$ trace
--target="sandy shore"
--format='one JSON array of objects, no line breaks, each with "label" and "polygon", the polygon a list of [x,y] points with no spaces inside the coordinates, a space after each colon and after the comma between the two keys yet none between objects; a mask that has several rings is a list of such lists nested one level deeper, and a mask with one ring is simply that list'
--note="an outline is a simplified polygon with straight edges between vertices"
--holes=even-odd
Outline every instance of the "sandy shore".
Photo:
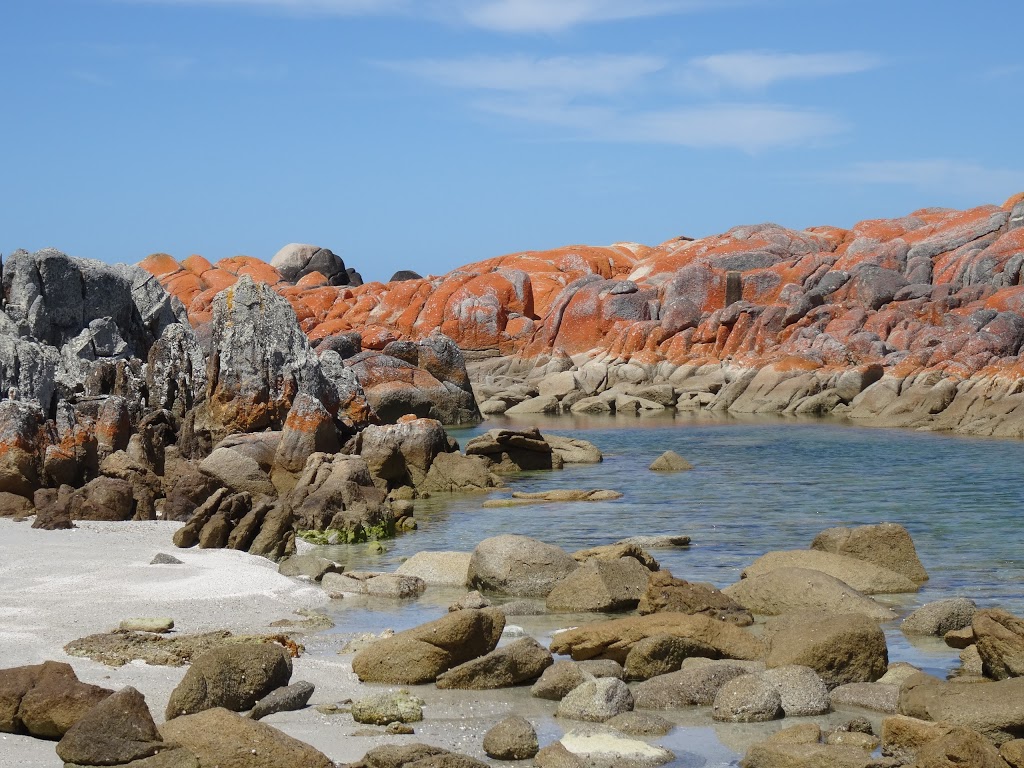
[{"label": "sandy shore", "polygon": [[[109,631],[127,617],[172,616],[180,634],[225,629],[238,633],[271,633],[271,621],[296,618],[295,609],[326,608],[330,602],[321,588],[279,575],[271,561],[230,550],[179,550],[170,541],[179,523],[159,522],[104,523],[82,522],[72,531],[34,531],[29,525],[0,518],[0,668],[55,660],[70,663],[83,681],[115,689],[130,685],[142,692],[159,724],[171,692],[185,674],[185,668],[153,666],[137,661],[117,668],[65,654],[62,646],[88,634]],[[413,692],[425,700],[424,721],[415,725],[415,735],[395,736],[355,723],[349,714],[325,715],[313,707],[358,698],[390,687],[362,685],[351,671],[351,656],[337,653],[347,638],[343,605],[333,608],[340,624],[337,631],[304,637],[307,653],[294,661],[293,681],[308,680],[317,686],[308,708],[270,716],[263,721],[315,746],[339,764],[359,760],[368,749],[386,743],[427,742],[485,759],[482,749],[483,734],[498,721],[515,712],[535,724],[542,745],[558,740],[565,731],[585,725],[553,718],[554,703],[531,697],[527,687],[490,691],[444,691],[431,686],[414,686]],[[712,724],[707,707],[657,713],[683,726],[661,741],[681,758],[672,765],[700,764],[708,768],[731,765],[749,744],[792,722],[783,721],[757,726]],[[52,742],[0,733],[0,768],[63,768]],[[550,617],[520,618],[527,632],[543,640],[551,631]],[[433,595],[429,589],[421,605],[440,616],[452,596],[444,589]],[[182,565],[150,565],[160,551],[184,561]],[[824,725],[843,716],[835,714],[814,719]]]},{"label": "sandy shore", "polygon": [[[324,607],[329,601],[322,589],[280,575],[271,561],[230,550],[176,549],[170,539],[180,523],[160,522],[101,523],[81,522],[73,531],[34,531],[29,523],[0,519],[0,644],[3,668],[54,660],[70,663],[83,681],[115,689],[131,684],[144,694],[158,724],[170,694],[186,670],[134,662],[118,668],[65,654],[62,646],[80,637],[116,628],[123,618],[166,615],[175,619],[177,633],[227,629],[237,633],[269,633],[272,620],[295,618],[295,609]],[[293,680],[310,680],[317,687],[308,709],[270,716],[263,721],[317,747],[334,760],[342,763],[357,760],[371,747],[388,742],[421,740],[484,757],[480,746],[484,730],[513,710],[543,720],[546,706],[523,691],[502,692],[439,691],[428,685],[415,689],[427,702],[425,722],[418,724],[416,736],[352,736],[367,727],[354,723],[349,715],[323,715],[313,705],[339,702],[389,688],[361,685],[351,670],[351,655],[337,655],[344,634],[311,637],[307,643],[311,652],[294,661]],[[54,742],[0,733],[0,768],[60,768],[63,764],[54,751]],[[161,551],[182,559],[183,565],[150,565],[151,559]],[[548,725],[552,741],[561,731]]]}]

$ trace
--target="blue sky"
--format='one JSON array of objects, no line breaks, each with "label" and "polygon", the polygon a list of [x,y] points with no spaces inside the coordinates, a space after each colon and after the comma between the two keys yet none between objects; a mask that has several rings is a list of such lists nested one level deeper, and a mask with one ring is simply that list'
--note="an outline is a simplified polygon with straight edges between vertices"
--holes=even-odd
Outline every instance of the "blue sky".
[{"label": "blue sky", "polygon": [[574,243],[659,242],[678,235],[703,236],[740,224],[770,221],[797,228],[903,215],[918,207],[999,203],[1024,187],[1024,159],[1021,154],[1024,4],[1000,1],[835,0],[45,0],[13,0],[2,4],[0,252],[51,246],[84,257],[133,262],[152,253],[270,256],[289,241],[330,246],[368,279],[385,279],[402,267],[435,274],[491,255]]}]

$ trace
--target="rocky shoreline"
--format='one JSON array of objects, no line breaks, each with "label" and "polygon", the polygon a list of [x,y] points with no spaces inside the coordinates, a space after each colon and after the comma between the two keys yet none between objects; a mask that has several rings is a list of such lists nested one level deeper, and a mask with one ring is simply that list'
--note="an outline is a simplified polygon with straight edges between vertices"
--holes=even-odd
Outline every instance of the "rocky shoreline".
[{"label": "rocky shoreline", "polygon": [[[14,666],[0,671],[0,725],[5,751],[22,765],[229,766],[483,766],[487,760],[531,760],[539,768],[676,764],[719,749],[718,741],[744,755],[743,766],[1018,766],[1024,728],[1024,620],[997,609],[978,609],[970,600],[951,598],[925,604],[904,618],[899,627],[909,637],[937,637],[960,653],[961,664],[945,682],[891,657],[881,627],[897,617],[878,597],[916,591],[928,576],[905,529],[891,524],[825,530],[807,548],[765,553],[725,590],[680,579],[658,566],[658,547],[687,546],[679,537],[649,537],[571,553],[525,536],[505,535],[484,540],[471,552],[422,552],[392,574],[347,574],[316,555],[299,555],[273,568],[266,559],[222,550],[182,550],[180,560],[165,549],[181,523],[84,523],[76,530],[47,532],[0,520],[9,551],[5,584],[7,610],[0,624]],[[424,595],[462,595],[440,618],[402,632],[360,638],[324,631],[323,612],[330,599],[368,593],[396,605]],[[537,616],[564,621],[546,645],[537,641]],[[714,727],[716,741],[685,737],[693,726]],[[58,556],[74,576],[52,569],[40,552]],[[41,589],[53,596],[35,610]],[[419,583],[411,593],[397,588],[400,583]],[[94,556],[101,542],[109,556]]]},{"label": "rocky shoreline", "polygon": [[[55,740],[66,765],[197,766],[262,765],[475,766],[485,757],[533,759],[540,767],[665,764],[676,758],[656,741],[674,723],[633,711],[644,708],[715,723],[775,722],[787,716],[826,717],[744,743],[745,766],[1022,766],[1024,620],[953,597],[906,620],[961,650],[962,674],[945,682],[890,660],[881,625],[897,616],[872,594],[913,593],[927,576],[906,530],[889,524],[823,531],[809,549],[766,553],[726,590],[686,582],[661,569],[652,548],[669,542],[628,540],[574,553],[520,535],[486,538],[471,552],[419,553],[394,573],[347,572],[335,563],[298,554],[304,543],[371,542],[415,529],[417,500],[440,494],[490,493],[518,473],[603,461],[588,441],[545,434],[535,427],[491,429],[460,446],[444,425],[478,424],[486,415],[723,413],[831,416],[858,423],[1024,438],[1020,375],[1024,195],[965,212],[929,209],[895,220],[795,232],[772,225],[741,227],[713,238],[517,254],[470,265],[447,275],[367,284],[327,248],[290,245],[271,260],[150,257],[134,268],[78,259],[50,250],[10,255],[0,274],[0,512],[5,558],[0,584],[18,602],[2,619],[23,663],[0,671],[0,729],[37,760],[36,737]],[[407,602],[441,587],[461,592],[447,616],[356,649],[350,661],[302,660],[300,645],[323,643],[322,616],[281,617],[284,606],[314,608],[340,596]],[[489,500],[487,504],[564,503],[616,498],[616,489],[589,488]],[[508,617],[594,616],[556,634],[546,647]],[[461,737],[446,733],[466,691],[499,691]],[[124,602],[94,591],[81,575],[53,581],[37,554],[68,559]],[[498,723],[496,713],[589,724],[554,740],[521,719]],[[101,534],[109,529],[128,554],[122,575],[104,572]],[[391,729],[361,733],[383,747],[328,732],[340,716]],[[77,653],[130,666],[115,693],[100,662],[79,660]],[[203,636],[167,646],[160,639],[172,619]],[[420,727],[419,695],[440,701],[440,721]],[[365,700],[372,684],[421,686],[415,692]],[[148,669],[156,658],[190,662],[189,672],[169,674]],[[140,560],[133,535],[151,547],[159,531],[161,561]],[[687,471],[685,457],[666,455],[650,469]],[[30,620],[33,602],[51,598],[37,627]],[[216,558],[237,558],[236,570],[209,571]],[[437,742],[393,741],[412,730]],[[282,730],[234,713],[255,710]],[[294,670],[310,669],[310,680],[290,681]],[[158,612],[122,615],[143,604]],[[874,712],[872,723],[844,714]],[[240,587],[257,569],[259,586]]]}]

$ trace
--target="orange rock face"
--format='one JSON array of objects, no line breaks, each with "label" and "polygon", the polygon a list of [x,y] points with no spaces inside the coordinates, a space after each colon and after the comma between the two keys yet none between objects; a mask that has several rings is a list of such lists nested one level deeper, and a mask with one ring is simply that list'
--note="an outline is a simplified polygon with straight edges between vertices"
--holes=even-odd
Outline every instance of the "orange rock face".
[{"label": "orange rock face", "polygon": [[393,341],[416,341],[439,329],[466,350],[496,350],[505,355],[542,356],[557,350],[646,365],[731,359],[754,367],[784,360],[786,366],[849,367],[879,364],[894,371],[936,370],[966,377],[983,370],[1014,370],[1024,337],[1024,287],[1020,286],[1024,261],[1024,195],[1016,195],[1001,206],[983,206],[965,211],[926,208],[899,218],[863,221],[846,230],[828,226],[796,231],[771,224],[744,226],[700,240],[678,238],[654,247],[626,244],[603,247],[575,246],[506,255],[463,266],[443,276],[336,288],[315,272],[289,284],[269,265],[247,257],[224,259],[214,265],[195,255],[179,263],[163,253],[146,258],[141,264],[185,304],[194,325],[209,321],[212,296],[244,274],[269,284],[293,305],[303,330],[314,341],[351,330],[361,333],[365,350],[380,350]]}]

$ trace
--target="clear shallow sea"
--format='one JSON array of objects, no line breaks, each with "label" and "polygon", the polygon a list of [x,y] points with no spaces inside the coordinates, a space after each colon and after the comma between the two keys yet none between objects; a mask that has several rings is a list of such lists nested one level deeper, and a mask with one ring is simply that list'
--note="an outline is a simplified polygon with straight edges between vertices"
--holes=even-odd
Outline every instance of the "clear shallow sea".
[{"label": "clear shallow sea", "polygon": [[[325,548],[326,554],[353,569],[391,570],[419,550],[471,550],[481,539],[501,533],[524,534],[574,550],[641,534],[686,534],[693,538],[690,548],[651,551],[676,576],[724,587],[737,580],[743,567],[768,550],[807,548],[816,534],[827,527],[897,521],[909,529],[930,579],[916,595],[880,596],[904,615],[922,603],[949,596],[968,596],[983,606],[997,605],[1024,615],[1024,484],[1017,475],[1024,467],[1024,441],[991,440],[912,431],[859,428],[825,421],[633,418],[576,419],[530,419],[545,432],[579,436],[596,444],[605,455],[598,465],[569,465],[562,471],[527,473],[507,479],[511,490],[537,491],[558,488],[606,488],[621,491],[625,498],[612,502],[549,504],[484,510],[485,495],[416,501],[419,530],[385,543],[386,553],[373,556],[364,545]],[[418,602],[340,600],[334,609],[338,632],[379,631],[386,627],[403,629],[441,615],[458,593],[429,590]],[[942,676],[957,664],[957,653],[938,641],[907,641],[894,622],[886,627],[891,661],[908,661]],[[554,629],[589,619],[580,615],[540,619],[510,618],[544,641]],[[679,473],[653,473],[646,468],[662,452],[671,448],[689,460],[696,469]],[[512,422],[490,421],[477,428],[452,433],[462,444],[483,430]]]}]

